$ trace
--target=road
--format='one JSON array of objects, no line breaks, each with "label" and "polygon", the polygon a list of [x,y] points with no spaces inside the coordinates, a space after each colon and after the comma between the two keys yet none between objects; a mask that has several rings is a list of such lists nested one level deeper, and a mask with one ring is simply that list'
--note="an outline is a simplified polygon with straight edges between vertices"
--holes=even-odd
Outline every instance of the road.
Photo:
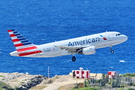
[{"label": "road", "polygon": [[62,75],[59,79],[55,80],[52,84],[48,84],[46,85],[47,87],[41,90],[58,90],[59,87],[71,84],[76,84],[77,83],[84,82],[84,79],[75,79],[71,77],[73,76],[67,75],[63,76]]}]

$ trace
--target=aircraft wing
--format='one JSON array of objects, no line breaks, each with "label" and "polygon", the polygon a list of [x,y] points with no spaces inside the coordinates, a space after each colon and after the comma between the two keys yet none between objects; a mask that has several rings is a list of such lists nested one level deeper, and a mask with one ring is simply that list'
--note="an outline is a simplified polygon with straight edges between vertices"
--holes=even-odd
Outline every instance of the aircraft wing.
[{"label": "aircraft wing", "polygon": [[79,47],[74,47],[62,46],[55,46],[57,47],[61,49],[61,50],[65,50],[69,52],[70,53],[77,53],[81,50],[86,47],[90,47],[89,46]]}]

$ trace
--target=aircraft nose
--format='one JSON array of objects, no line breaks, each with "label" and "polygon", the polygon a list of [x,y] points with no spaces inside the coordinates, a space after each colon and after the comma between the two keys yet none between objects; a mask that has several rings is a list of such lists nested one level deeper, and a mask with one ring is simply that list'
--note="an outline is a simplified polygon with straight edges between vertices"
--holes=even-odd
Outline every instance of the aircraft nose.
[{"label": "aircraft nose", "polygon": [[123,41],[127,41],[128,39],[129,38],[125,35],[123,35],[122,38]]}]

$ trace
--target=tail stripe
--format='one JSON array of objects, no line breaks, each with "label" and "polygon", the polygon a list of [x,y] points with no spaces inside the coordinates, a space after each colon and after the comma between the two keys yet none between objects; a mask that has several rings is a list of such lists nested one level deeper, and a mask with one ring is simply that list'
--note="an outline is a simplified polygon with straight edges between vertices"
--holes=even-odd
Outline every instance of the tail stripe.
[{"label": "tail stripe", "polygon": [[22,49],[28,47],[32,47],[34,45],[23,45],[25,46],[16,47],[17,51],[19,49]]},{"label": "tail stripe", "polygon": [[15,33],[16,36],[19,36],[21,34]]},{"label": "tail stripe", "polygon": [[25,40],[20,42],[24,43],[28,42],[26,43],[30,42],[27,40]]},{"label": "tail stripe", "polygon": [[19,33],[17,31],[13,31],[15,33]]},{"label": "tail stripe", "polygon": [[22,43],[19,41],[17,42],[13,42],[15,45],[18,44]]},{"label": "tail stripe", "polygon": [[12,32],[7,32],[10,34],[15,34]]},{"label": "tail stripe", "polygon": [[25,46],[21,43],[19,44],[15,44],[14,46],[16,47]]},{"label": "tail stripe", "polygon": [[13,39],[12,42],[17,42],[21,40],[18,39]]},{"label": "tail stripe", "polygon": [[23,40],[27,40],[25,38],[22,38],[18,39],[22,41]]},{"label": "tail stripe", "polygon": [[10,37],[15,37],[17,35],[13,34],[10,34]]},{"label": "tail stripe", "polygon": [[17,37],[11,37],[12,41],[14,39],[17,39]]},{"label": "tail stripe", "polygon": [[31,46],[33,47],[22,48],[24,49],[19,49],[16,51],[20,52],[29,50],[36,49],[38,48],[35,46]]},{"label": "tail stripe", "polygon": [[28,42],[27,43],[23,43],[23,45],[28,45],[33,43]]},{"label": "tail stripe", "polygon": [[12,32],[14,30],[8,30],[8,32]]},{"label": "tail stripe", "polygon": [[37,50],[39,51],[28,52],[19,54],[19,56],[25,56],[33,54],[41,53],[43,51]]},{"label": "tail stripe", "polygon": [[21,38],[25,38],[22,36],[18,36],[16,37],[20,39]]}]

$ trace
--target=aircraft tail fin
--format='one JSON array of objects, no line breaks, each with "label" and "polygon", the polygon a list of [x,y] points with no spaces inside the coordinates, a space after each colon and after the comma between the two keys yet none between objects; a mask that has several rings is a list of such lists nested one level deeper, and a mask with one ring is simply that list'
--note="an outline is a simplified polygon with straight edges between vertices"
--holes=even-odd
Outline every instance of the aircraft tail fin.
[{"label": "aircraft tail fin", "polygon": [[18,53],[19,52],[30,50],[37,49],[37,47],[27,39],[20,34],[20,33],[13,29],[14,30],[8,30],[8,32],[15,47]]}]

